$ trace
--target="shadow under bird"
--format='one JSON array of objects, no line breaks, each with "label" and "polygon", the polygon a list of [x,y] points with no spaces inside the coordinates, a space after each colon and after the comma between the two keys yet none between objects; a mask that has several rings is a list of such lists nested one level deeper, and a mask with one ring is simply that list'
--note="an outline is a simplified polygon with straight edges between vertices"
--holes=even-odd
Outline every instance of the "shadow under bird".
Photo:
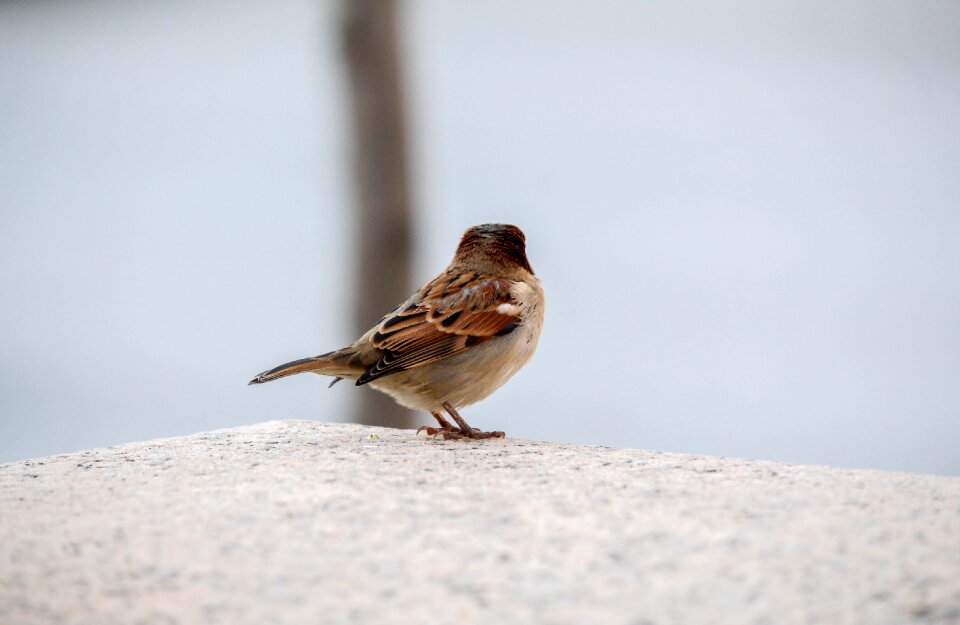
[{"label": "shadow under bird", "polygon": [[[356,385],[369,384],[409,408],[432,413],[440,427],[423,426],[419,430],[450,439],[502,438],[503,432],[486,432],[470,427],[457,411],[485,398],[506,382],[532,358],[544,320],[544,292],[527,259],[524,233],[514,225],[486,224],[470,227],[462,237],[453,259],[447,269],[416,292],[349,347],[287,363],[257,375],[249,384],[259,384],[305,371],[335,377],[331,385],[342,379],[355,380]],[[457,423],[454,427],[443,417],[444,411]]]}]

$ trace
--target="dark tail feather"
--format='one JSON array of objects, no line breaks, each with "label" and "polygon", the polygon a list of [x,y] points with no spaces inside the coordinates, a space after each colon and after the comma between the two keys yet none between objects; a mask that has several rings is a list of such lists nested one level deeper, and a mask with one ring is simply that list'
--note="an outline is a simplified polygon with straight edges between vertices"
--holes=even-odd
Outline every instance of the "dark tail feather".
[{"label": "dark tail feather", "polygon": [[311,357],[297,360],[280,365],[270,370],[260,373],[247,384],[249,385],[263,383],[284,377],[316,369],[319,357]]},{"label": "dark tail feather", "polygon": [[356,360],[354,352],[349,348],[343,349],[313,357],[305,358],[286,363],[261,373],[251,380],[247,385],[260,384],[291,375],[306,372],[313,372],[318,374],[353,378],[363,372]]}]

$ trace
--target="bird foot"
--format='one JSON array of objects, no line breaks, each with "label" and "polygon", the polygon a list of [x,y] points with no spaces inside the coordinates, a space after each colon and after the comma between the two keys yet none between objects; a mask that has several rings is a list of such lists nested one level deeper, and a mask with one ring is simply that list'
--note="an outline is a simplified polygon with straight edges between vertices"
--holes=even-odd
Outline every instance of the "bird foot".
[{"label": "bird foot", "polygon": [[475,428],[469,428],[465,430],[454,427],[438,427],[422,426],[417,429],[417,433],[424,431],[431,436],[442,435],[445,440],[474,439],[505,438],[505,433],[501,431],[485,432]]},{"label": "bird foot", "polygon": [[428,436],[433,436],[442,435],[446,438],[453,438],[462,436],[459,429],[451,426],[449,427],[433,427],[424,425],[419,427],[416,432],[418,434],[422,431],[426,432]]},{"label": "bird foot", "polygon": [[470,428],[468,432],[464,433],[460,431],[464,438],[476,439],[505,438],[505,433],[502,431],[495,431],[487,432],[474,428]]}]

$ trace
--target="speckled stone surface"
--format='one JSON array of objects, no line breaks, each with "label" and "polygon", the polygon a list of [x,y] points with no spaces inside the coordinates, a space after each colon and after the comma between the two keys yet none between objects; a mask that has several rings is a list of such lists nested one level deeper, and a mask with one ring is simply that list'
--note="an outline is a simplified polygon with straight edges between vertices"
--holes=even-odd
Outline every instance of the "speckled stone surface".
[{"label": "speckled stone surface", "polygon": [[728,459],[506,439],[474,442],[432,440],[409,432],[340,424],[285,421],[0,465],[0,621],[4,624],[305,624],[554,623],[647,625],[671,623],[867,624],[960,623],[960,479]]}]

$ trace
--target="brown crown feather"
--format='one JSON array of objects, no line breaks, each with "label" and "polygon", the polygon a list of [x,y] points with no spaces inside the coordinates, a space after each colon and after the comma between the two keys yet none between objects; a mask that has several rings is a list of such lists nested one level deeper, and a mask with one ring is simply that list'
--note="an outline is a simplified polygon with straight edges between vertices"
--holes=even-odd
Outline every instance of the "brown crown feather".
[{"label": "brown crown feather", "polygon": [[518,227],[508,224],[482,224],[468,229],[463,235],[457,249],[456,257],[465,257],[479,253],[497,260],[517,265],[534,274],[525,253],[525,235]]}]

